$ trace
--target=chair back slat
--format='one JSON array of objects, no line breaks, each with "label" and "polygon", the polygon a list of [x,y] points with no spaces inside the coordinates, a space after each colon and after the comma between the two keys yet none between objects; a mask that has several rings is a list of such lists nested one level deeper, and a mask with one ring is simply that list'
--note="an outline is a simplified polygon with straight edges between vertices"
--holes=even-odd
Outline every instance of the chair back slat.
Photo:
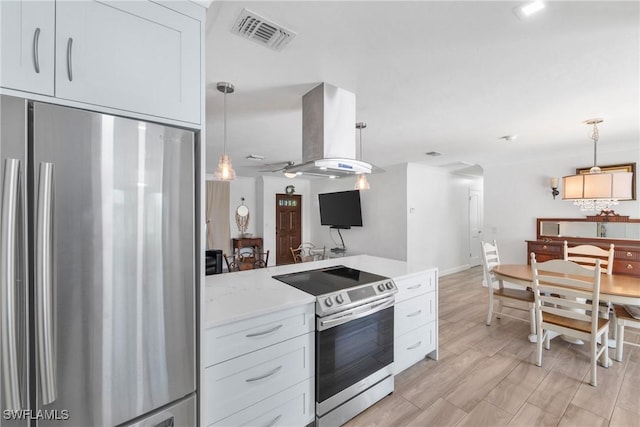
[{"label": "chair back slat", "polygon": [[595,269],[596,260],[600,260],[601,272],[608,274],[612,274],[615,251],[615,245],[611,243],[608,250],[592,245],[581,245],[569,247],[567,241],[564,241],[564,260],[576,262],[584,267],[592,269]]},{"label": "chair back slat", "polygon": [[483,262],[483,268],[486,284],[491,287],[497,288],[499,282],[491,270],[496,266],[500,265],[500,260],[497,245],[495,240],[492,242],[481,242],[481,251]]}]

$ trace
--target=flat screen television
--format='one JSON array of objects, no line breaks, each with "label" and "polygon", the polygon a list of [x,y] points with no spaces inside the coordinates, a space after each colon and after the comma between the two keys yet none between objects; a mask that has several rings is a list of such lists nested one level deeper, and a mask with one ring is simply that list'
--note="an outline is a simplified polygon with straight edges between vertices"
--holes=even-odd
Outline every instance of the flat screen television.
[{"label": "flat screen television", "polygon": [[343,229],[347,229],[353,226],[362,226],[361,205],[360,194],[359,190],[353,190],[349,191],[345,191],[319,194],[319,204],[321,225],[327,225],[333,228]]}]

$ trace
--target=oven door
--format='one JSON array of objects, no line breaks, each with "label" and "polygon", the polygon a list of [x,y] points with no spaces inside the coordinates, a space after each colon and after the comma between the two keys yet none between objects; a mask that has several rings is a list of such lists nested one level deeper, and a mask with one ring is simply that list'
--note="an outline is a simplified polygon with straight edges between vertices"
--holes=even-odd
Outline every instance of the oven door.
[{"label": "oven door", "polygon": [[329,316],[317,319],[316,344],[316,401],[320,403],[393,363],[394,317],[394,297],[391,296]]}]

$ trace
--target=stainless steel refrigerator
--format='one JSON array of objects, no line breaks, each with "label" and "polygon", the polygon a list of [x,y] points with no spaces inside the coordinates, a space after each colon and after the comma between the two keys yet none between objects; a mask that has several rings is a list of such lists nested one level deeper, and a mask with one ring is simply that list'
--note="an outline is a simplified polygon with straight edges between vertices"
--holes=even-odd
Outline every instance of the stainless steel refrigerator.
[{"label": "stainless steel refrigerator", "polygon": [[0,427],[31,426],[194,426],[196,422],[195,289],[195,135],[192,131],[5,96],[0,96],[0,388]]}]

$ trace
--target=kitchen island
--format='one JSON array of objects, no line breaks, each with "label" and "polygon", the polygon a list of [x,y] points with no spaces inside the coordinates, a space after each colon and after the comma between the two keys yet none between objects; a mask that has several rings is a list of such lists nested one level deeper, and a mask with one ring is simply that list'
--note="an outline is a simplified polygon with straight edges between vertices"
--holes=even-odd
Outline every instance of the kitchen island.
[{"label": "kitchen island", "polygon": [[398,290],[396,297],[394,335],[394,374],[426,357],[437,359],[437,269],[414,265],[400,261],[364,255],[208,276],[206,281],[202,343],[203,394],[201,416],[201,426],[281,423],[285,425],[304,425],[313,421],[315,416],[314,380],[315,368],[315,297],[272,278],[273,276],[340,265],[395,279]]}]

